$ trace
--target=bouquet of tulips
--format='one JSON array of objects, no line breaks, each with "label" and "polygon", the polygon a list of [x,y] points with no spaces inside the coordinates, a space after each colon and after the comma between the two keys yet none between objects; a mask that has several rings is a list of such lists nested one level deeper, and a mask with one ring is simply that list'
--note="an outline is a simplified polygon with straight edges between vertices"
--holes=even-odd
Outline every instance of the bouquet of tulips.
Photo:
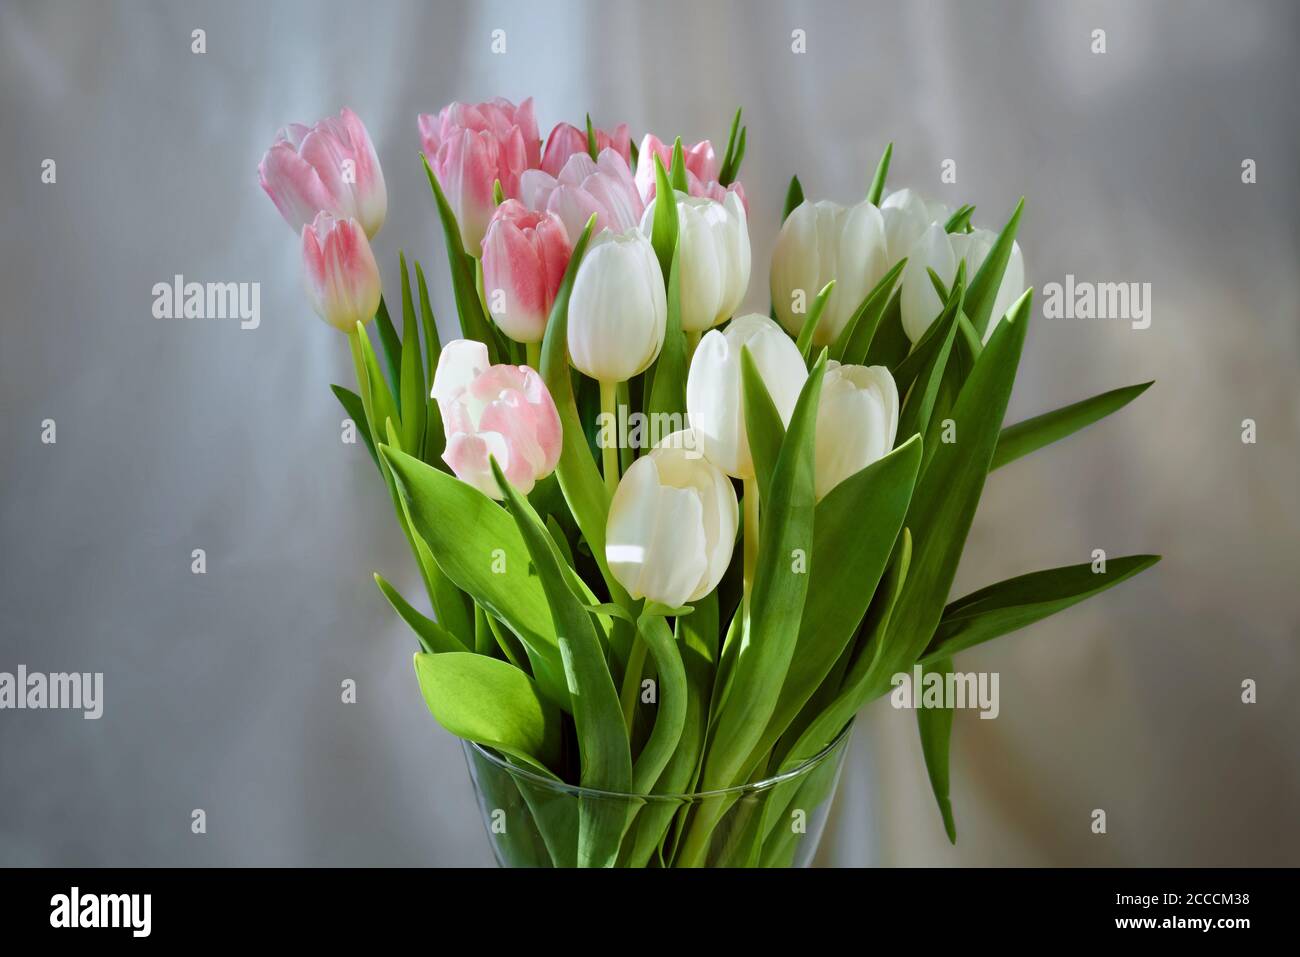
[{"label": "bouquet of tulips", "polygon": [[[997,233],[973,225],[973,206],[951,209],[904,190],[885,193],[892,146],[886,149],[863,200],[850,206],[808,201],[792,179],[770,272],[772,315],[737,315],[751,272],[746,195],[738,180],[748,134],[737,111],[721,158],[708,140],[688,147],[646,135],[636,149],[624,124],[611,132],[559,123],[542,144],[531,104],[499,100],[418,117],[425,169],[446,246],[461,338],[441,343],[422,267],[401,261],[401,298],[384,299],[370,243],[384,221],[388,195],[367,130],[353,113],[283,130],[259,167],[261,184],[301,239],[308,295],[323,320],[348,335],[358,388],[333,387],[384,480],[427,591],[428,615],[376,574],[377,585],[420,642],[414,670],[433,717],[463,740],[497,858],[506,864],[604,866],[788,865],[809,860],[855,712],[913,675],[950,675],[956,653],[1050,615],[1132,576],[1158,560],[1144,555],[1033,572],[949,602],[949,591],[988,473],[1119,409],[1150,384],[1123,388],[1002,428],[1032,306],[1016,236],[1023,202]],[[956,840],[947,784],[951,705],[917,710],[923,752],[948,835]]]}]

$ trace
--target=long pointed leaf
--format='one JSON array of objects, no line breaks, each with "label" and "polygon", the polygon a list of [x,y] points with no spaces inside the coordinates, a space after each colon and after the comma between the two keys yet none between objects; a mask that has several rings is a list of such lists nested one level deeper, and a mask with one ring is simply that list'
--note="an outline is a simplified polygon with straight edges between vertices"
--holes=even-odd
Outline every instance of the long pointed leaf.
[{"label": "long pointed leaf", "polygon": [[1000,435],[990,469],[996,469],[1036,450],[1072,434],[1120,409],[1147,390],[1153,383],[1149,381],[1113,390],[1029,419],[1003,429]]}]

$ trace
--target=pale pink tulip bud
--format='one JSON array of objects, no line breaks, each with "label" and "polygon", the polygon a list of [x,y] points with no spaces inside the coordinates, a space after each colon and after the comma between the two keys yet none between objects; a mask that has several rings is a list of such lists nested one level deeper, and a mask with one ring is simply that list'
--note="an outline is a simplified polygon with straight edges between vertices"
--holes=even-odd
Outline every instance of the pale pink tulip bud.
[{"label": "pale pink tulip bud", "polygon": [[447,440],[443,458],[457,477],[495,499],[503,498],[492,473],[490,459],[494,457],[511,485],[523,495],[531,491],[536,482],[554,471],[561,452],[562,426],[552,398],[540,376],[528,366],[490,365],[485,344],[474,340],[455,340],[442,347],[431,394],[439,406]]},{"label": "pale pink tulip bud", "polygon": [[[683,156],[688,182],[688,191],[692,196],[714,198],[704,191],[707,184],[716,184],[720,171],[720,165],[710,140],[704,140],[691,146],[683,146]],[[656,179],[653,158],[657,155],[661,159],[666,170],[671,168],[673,146],[672,142],[665,144],[652,134],[646,134],[640,146],[635,181],[643,202],[648,202],[654,196]],[[698,182],[691,184],[692,176]]]},{"label": "pale pink tulip bud", "polygon": [[352,331],[358,321],[365,323],[373,318],[379,306],[381,287],[379,271],[364,230],[356,219],[335,219],[329,212],[321,212],[302,231],[302,250],[306,291],[314,309],[325,322],[344,332]]},{"label": "pale pink tulip bud", "polygon": [[515,342],[532,343],[542,341],[548,318],[571,254],[571,244],[564,225],[556,214],[529,210],[517,200],[510,199],[497,208],[483,241],[482,254],[484,292],[491,315],[501,329]]},{"label": "pale pink tulip bud", "polygon": [[277,140],[264,156],[258,168],[260,183],[291,227],[300,233],[322,210],[339,219],[355,218],[371,238],[379,231],[386,217],[387,195],[383,174],[374,147],[362,122],[351,110],[344,108],[338,118],[329,117],[311,127],[293,123],[279,131]]},{"label": "pale pink tulip bud", "polygon": [[463,245],[468,253],[477,254],[494,209],[494,184],[499,181],[506,198],[519,198],[519,177],[525,170],[537,167],[540,161],[540,145],[531,99],[526,99],[517,107],[509,101],[498,98],[486,103],[471,105],[452,102],[437,115],[421,114],[418,121],[424,152],[458,221]]},{"label": "pale pink tulip bud", "polygon": [[[576,153],[585,153],[589,150],[586,131],[568,123],[560,123],[555,126],[548,137],[540,167],[552,177],[558,177],[569,157]],[[618,125],[612,133],[599,129],[595,130],[597,154],[605,149],[612,149],[619,154],[630,167],[630,137],[628,125],[624,123]]]},{"label": "pale pink tulip bud", "polygon": [[571,154],[557,178],[541,170],[528,170],[520,179],[520,199],[527,208],[554,212],[564,224],[571,240],[576,242],[591,215],[597,215],[593,236],[607,228],[619,234],[638,225],[643,213],[643,206],[630,170],[621,155],[612,149],[604,149],[594,163],[586,152]]}]

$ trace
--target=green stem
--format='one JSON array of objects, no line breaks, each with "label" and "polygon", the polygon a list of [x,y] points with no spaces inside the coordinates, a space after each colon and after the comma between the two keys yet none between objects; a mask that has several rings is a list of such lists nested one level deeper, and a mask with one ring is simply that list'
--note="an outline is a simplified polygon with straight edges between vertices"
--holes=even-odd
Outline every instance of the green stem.
[{"label": "green stem", "polygon": [[632,731],[635,711],[647,651],[647,647],[638,630],[634,635],[627,668],[624,675],[620,698],[626,725],[630,736]]},{"label": "green stem", "polygon": [[612,416],[612,427],[610,431],[613,441],[602,446],[602,464],[606,488],[612,499],[617,488],[619,480],[617,406],[616,393],[618,383],[600,381],[599,385],[602,415]]},{"label": "green stem", "polygon": [[701,333],[698,331],[685,331],[686,351],[686,365],[688,369],[701,338]]},{"label": "green stem", "polygon": [[526,343],[526,365],[535,371],[539,371],[541,362],[541,341]]}]

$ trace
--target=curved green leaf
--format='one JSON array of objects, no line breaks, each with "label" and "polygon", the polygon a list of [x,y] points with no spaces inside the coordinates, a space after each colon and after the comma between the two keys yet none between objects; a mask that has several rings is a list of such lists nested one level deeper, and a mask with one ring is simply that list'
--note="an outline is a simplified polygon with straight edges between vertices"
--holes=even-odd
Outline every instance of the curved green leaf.
[{"label": "curved green leaf", "polygon": [[530,567],[530,553],[508,512],[475,488],[390,446],[380,446],[380,457],[387,463],[415,530],[427,544],[437,564],[446,577],[514,631],[523,644],[539,684],[550,699],[566,710],[572,709],[558,641],[551,623],[548,603],[540,581]]},{"label": "curved green leaf", "polygon": [[[528,502],[509,484],[493,458],[492,470],[540,578],[558,641],[571,700],[580,756],[581,784],[585,787],[627,793],[633,782],[630,747],[617,692],[589,614],[569,590],[553,540]],[[580,799],[578,866],[613,866],[628,818],[628,808],[613,801]]]},{"label": "curved green leaf", "polygon": [[406,601],[397,590],[378,573],[374,573],[373,577],[377,585],[396,612],[412,629],[426,652],[433,653],[463,652],[470,650],[450,632],[435,621],[425,616]]},{"label": "curved green leaf", "polygon": [[429,710],[442,726],[456,736],[493,748],[546,771],[559,765],[561,750],[561,712],[542,695],[531,678],[507,662],[467,652],[451,652],[443,654],[415,653],[414,664],[420,687]]},{"label": "curved green leaf", "polygon": [[1147,390],[1154,383],[1150,381],[1109,391],[1002,429],[989,470],[996,469],[1036,450],[1061,439],[1105,417],[1123,407]]},{"label": "curved green leaf", "polygon": [[948,605],[931,641],[921,659],[923,663],[946,657],[1021,628],[1054,614],[1137,575],[1160,560],[1159,555],[1135,555],[1108,559],[1105,572],[1094,572],[1091,563],[1086,563],[1034,572],[985,587]]}]

